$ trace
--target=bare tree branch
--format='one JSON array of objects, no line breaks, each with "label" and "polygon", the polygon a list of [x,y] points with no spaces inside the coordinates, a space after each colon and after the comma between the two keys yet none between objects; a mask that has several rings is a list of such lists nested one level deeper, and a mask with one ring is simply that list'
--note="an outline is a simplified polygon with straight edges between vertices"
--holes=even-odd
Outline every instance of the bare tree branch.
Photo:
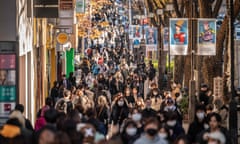
[{"label": "bare tree branch", "polygon": [[181,5],[180,12],[183,17],[184,17],[184,9],[185,5],[184,0],[181,0]]},{"label": "bare tree branch", "polygon": [[216,18],[221,7],[222,3],[223,0],[217,0],[216,4],[213,11],[213,17]]},{"label": "bare tree branch", "polygon": [[179,10],[178,4],[178,0],[173,0],[173,4],[177,17],[182,17],[182,15],[180,11]]}]

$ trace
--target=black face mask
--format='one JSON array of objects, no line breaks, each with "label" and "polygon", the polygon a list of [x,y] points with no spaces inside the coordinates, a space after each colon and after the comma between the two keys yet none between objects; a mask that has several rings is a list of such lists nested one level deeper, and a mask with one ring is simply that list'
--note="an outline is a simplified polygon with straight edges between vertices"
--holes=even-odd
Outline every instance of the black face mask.
[{"label": "black face mask", "polygon": [[175,96],[178,98],[180,95],[180,93],[175,93]]},{"label": "black face mask", "polygon": [[151,129],[147,129],[147,131],[146,131],[148,135],[153,136],[154,136],[158,133],[157,129],[149,128]]}]

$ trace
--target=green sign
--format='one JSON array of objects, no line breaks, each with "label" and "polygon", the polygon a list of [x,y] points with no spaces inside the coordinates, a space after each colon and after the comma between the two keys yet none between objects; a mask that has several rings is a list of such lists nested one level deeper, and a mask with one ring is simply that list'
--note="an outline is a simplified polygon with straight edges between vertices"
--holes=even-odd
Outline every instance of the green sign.
[{"label": "green sign", "polygon": [[72,48],[68,51],[66,51],[66,71],[67,77],[69,77],[69,73],[72,72],[74,72],[74,48]]},{"label": "green sign", "polygon": [[8,101],[6,102],[16,101],[16,87],[14,86],[0,86],[0,102],[4,102]]},{"label": "green sign", "polygon": [[84,13],[85,11],[85,0],[76,0],[76,12],[79,13]]}]

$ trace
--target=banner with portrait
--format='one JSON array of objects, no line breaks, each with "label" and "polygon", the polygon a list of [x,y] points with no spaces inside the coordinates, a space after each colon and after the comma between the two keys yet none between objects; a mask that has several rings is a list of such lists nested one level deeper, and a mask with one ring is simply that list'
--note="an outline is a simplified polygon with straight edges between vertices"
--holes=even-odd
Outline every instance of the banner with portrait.
[{"label": "banner with portrait", "polygon": [[198,19],[198,38],[197,42],[198,46],[198,52],[197,50],[198,55],[216,55],[216,19]]},{"label": "banner with portrait", "polygon": [[170,27],[169,25],[170,31],[170,35],[169,39],[170,43],[170,55],[187,55],[188,53],[188,19],[184,18],[171,18],[170,21]]},{"label": "banner with portrait", "polygon": [[146,37],[145,36],[146,48],[146,57],[149,59],[157,59],[157,54],[158,38],[158,31],[156,27],[145,26],[145,29],[144,29]]},{"label": "banner with portrait", "polygon": [[129,38],[132,39],[133,43],[133,48],[139,48],[140,46],[141,39],[143,38],[142,31],[142,26],[138,25],[130,25],[129,30]]},{"label": "banner with portrait", "polygon": [[169,28],[167,27],[166,26],[163,30],[162,35],[163,40],[162,38],[163,41],[163,51],[168,51],[169,49]]}]

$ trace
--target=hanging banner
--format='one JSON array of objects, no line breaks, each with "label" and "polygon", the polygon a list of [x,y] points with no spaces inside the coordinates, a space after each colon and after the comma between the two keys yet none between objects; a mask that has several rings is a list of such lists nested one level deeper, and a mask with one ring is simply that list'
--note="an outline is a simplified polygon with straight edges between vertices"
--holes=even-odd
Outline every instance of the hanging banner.
[{"label": "hanging banner", "polygon": [[170,55],[187,55],[188,53],[188,19],[184,18],[171,18],[170,21],[170,51]]},{"label": "hanging banner", "polygon": [[157,39],[158,31],[156,27],[154,27],[146,26],[144,30],[146,35],[145,39],[146,43],[146,58],[149,59],[153,60],[157,60]]},{"label": "hanging banner", "polygon": [[140,43],[143,36],[142,35],[142,26],[138,25],[130,25],[129,30],[129,38],[133,40],[133,48],[138,48],[140,47]]},{"label": "hanging banner", "polygon": [[76,12],[79,13],[85,13],[85,0],[76,0]]},{"label": "hanging banner", "polygon": [[146,47],[152,51],[157,51],[157,39],[158,31],[156,27],[154,27],[146,26],[144,30],[146,35]]},{"label": "hanging banner", "polygon": [[163,30],[162,34],[163,40],[163,51],[169,51],[169,28],[167,27],[166,26]]},{"label": "hanging banner", "polygon": [[216,55],[216,19],[198,19],[198,55]]}]

